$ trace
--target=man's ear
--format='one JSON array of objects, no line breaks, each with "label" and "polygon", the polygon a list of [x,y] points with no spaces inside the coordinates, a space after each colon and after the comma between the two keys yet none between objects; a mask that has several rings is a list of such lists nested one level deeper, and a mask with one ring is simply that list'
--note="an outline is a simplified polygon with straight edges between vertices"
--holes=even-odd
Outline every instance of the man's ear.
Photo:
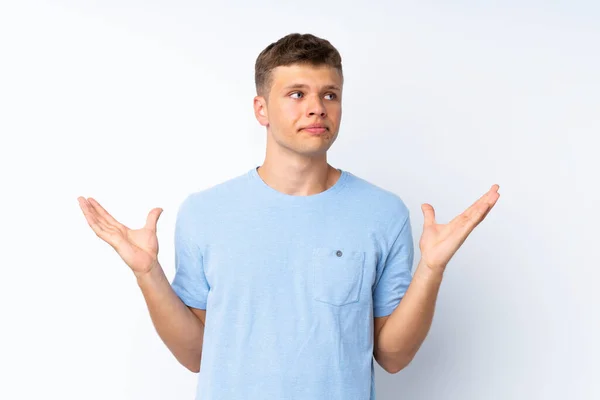
[{"label": "man's ear", "polygon": [[266,127],[269,125],[268,116],[268,111],[266,105],[266,99],[262,96],[254,96],[254,110],[255,116],[258,121],[261,125]]}]

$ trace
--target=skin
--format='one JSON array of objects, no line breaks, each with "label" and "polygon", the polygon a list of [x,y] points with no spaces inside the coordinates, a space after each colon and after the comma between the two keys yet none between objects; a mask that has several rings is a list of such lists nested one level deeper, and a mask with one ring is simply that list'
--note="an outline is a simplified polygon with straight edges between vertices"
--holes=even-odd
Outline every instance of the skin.
[{"label": "skin", "polygon": [[[277,190],[290,195],[309,195],[321,192],[332,186],[340,176],[339,171],[327,163],[327,152],[337,138],[342,115],[342,78],[334,68],[324,66],[316,67],[308,65],[277,66],[272,72],[272,85],[267,96],[255,96],[254,101],[254,110],[257,121],[266,128],[267,133],[266,152],[264,161],[257,171],[265,182]],[[306,126],[315,123],[325,124],[327,133],[319,135],[313,135],[302,129]],[[292,87],[295,85],[306,85],[303,87]]]},{"label": "skin", "polygon": [[[342,99],[343,79],[335,69],[327,66],[297,65],[276,67],[272,72],[272,83],[265,94],[254,96],[253,107],[257,121],[266,128],[267,141],[264,161],[258,170],[259,175],[271,187],[287,195],[306,196],[321,192],[331,187],[339,178],[340,172],[327,162],[327,152],[337,139],[342,115]],[[499,198],[499,186],[495,184],[470,207],[447,224],[436,223],[434,207],[426,203],[421,206],[424,217],[423,232],[419,242],[421,257],[411,283],[401,302],[391,315],[374,319],[374,358],[388,372],[395,373],[407,366],[414,357],[428,333],[432,320],[437,296],[446,267],[452,257],[479,223],[486,217]],[[146,302],[154,325],[160,337],[181,364],[194,372],[199,372],[206,311],[187,307],[173,291],[158,260],[157,222],[163,210],[156,207],[149,212],[145,226],[138,229],[130,229],[116,220],[93,198],[78,197],[78,202],[89,225],[99,238],[111,245],[133,272]],[[314,123],[323,124],[328,130],[323,134],[317,135],[311,134],[303,128]]]},{"label": "skin", "polygon": [[379,364],[389,373],[397,373],[411,362],[428,334],[434,314],[436,300],[442,280],[448,264],[454,255],[473,231],[486,217],[499,199],[499,185],[493,184],[489,190],[462,213],[446,224],[438,223],[435,218],[435,210],[429,203],[420,205],[424,216],[423,232],[419,241],[421,256],[410,285],[400,303],[392,313],[388,316],[375,319],[375,332],[374,355]]}]

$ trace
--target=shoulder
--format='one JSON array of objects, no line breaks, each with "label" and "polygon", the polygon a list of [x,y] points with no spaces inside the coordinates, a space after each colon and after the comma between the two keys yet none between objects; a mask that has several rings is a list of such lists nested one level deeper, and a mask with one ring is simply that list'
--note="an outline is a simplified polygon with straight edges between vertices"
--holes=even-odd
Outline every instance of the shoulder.
[{"label": "shoulder", "polygon": [[214,211],[217,208],[224,206],[227,202],[239,200],[247,188],[248,178],[248,173],[246,172],[234,176],[223,181],[209,186],[203,189],[197,190],[187,194],[179,204],[179,213],[188,215],[191,214],[197,214],[202,209],[210,209]]},{"label": "shoulder", "polygon": [[365,209],[369,209],[384,218],[401,219],[406,219],[409,215],[409,210],[404,200],[403,194],[394,191],[390,188],[385,188],[353,173],[347,172],[349,176],[349,186],[352,188],[351,193],[362,203],[366,205]]}]

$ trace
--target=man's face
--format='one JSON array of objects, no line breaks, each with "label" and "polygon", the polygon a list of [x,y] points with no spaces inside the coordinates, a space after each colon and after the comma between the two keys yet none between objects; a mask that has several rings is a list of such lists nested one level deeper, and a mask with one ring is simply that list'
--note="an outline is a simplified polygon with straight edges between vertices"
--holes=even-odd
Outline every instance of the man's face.
[{"label": "man's face", "polygon": [[[311,157],[324,155],[334,142],[337,137],[342,111],[341,105],[342,87],[342,79],[336,69],[328,66],[296,65],[276,67],[272,72],[272,83],[267,101],[258,95],[255,99],[255,114],[260,123],[268,128],[269,140],[275,145],[299,154]],[[324,128],[311,129],[307,127],[317,124]]]}]

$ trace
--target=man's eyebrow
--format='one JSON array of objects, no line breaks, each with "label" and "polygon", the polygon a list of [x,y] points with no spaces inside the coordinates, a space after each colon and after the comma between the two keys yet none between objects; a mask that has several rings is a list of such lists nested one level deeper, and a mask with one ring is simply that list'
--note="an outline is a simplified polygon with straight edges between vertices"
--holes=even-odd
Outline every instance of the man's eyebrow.
[{"label": "man's eyebrow", "polygon": [[[309,86],[304,84],[298,83],[294,84],[292,84],[285,87],[284,86],[284,90],[297,89],[307,89],[308,87]],[[330,90],[334,90],[341,91],[340,87],[336,85],[327,85],[323,87],[323,89]]]}]

